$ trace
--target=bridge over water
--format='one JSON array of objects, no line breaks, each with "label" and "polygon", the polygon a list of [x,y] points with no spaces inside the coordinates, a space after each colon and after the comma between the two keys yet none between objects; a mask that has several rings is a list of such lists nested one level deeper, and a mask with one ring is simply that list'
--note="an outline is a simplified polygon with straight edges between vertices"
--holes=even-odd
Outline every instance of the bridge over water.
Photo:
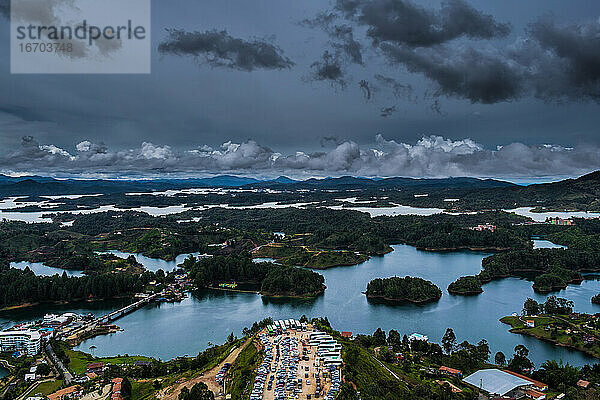
[{"label": "bridge over water", "polygon": [[136,302],[114,311],[99,318],[94,322],[110,322],[115,320],[137,309],[142,307],[162,295],[162,293],[155,293],[155,294],[144,297]]}]

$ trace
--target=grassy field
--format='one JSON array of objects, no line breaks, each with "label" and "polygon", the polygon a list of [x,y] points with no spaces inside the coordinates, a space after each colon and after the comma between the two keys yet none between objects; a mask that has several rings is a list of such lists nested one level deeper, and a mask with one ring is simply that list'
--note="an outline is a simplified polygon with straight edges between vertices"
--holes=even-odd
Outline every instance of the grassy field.
[{"label": "grassy field", "polygon": [[31,393],[31,396],[38,394],[45,396],[58,390],[62,387],[64,381],[60,380],[54,380],[56,381],[43,382],[39,384],[38,385]]},{"label": "grassy field", "polygon": [[152,381],[142,381],[144,382],[131,381],[132,385],[132,393],[131,400],[141,400],[150,397],[155,391]]},{"label": "grassy field", "polygon": [[69,370],[75,374],[80,374],[85,372],[87,364],[95,362],[103,362],[107,364],[119,365],[124,364],[132,364],[136,361],[151,361],[151,358],[142,356],[130,356],[114,357],[96,358],[80,351],[69,350],[65,350],[65,351],[69,358]]},{"label": "grassy field", "polygon": [[254,376],[254,371],[262,361],[262,357],[252,342],[240,353],[229,375],[231,382],[230,392],[233,400],[247,399],[249,397],[249,393],[244,394],[244,390],[252,384]]}]

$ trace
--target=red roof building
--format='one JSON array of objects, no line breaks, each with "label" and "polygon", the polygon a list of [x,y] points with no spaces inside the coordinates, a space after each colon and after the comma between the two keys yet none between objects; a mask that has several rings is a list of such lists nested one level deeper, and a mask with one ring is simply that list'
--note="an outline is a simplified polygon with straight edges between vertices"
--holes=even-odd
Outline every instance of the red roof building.
[{"label": "red roof building", "polygon": [[503,370],[503,372],[507,373],[512,375],[526,380],[530,382],[535,386],[541,391],[545,391],[546,390],[548,386],[544,383],[534,380],[524,375],[511,371],[507,370]]},{"label": "red roof building", "polygon": [[580,380],[577,382],[577,386],[584,388],[588,388],[589,384],[590,386],[590,381]]}]

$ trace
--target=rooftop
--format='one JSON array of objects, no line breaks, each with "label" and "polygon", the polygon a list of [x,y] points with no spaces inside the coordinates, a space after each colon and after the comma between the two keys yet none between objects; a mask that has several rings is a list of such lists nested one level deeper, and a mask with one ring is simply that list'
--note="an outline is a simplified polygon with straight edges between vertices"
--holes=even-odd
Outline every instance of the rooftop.
[{"label": "rooftop", "polygon": [[529,386],[533,384],[529,381],[524,379],[510,374],[506,372],[496,369],[484,369],[476,372],[463,379],[464,382],[481,389],[491,394],[497,394],[502,396],[515,389],[522,386]]},{"label": "rooftop", "polygon": [[512,375],[526,380],[530,382],[540,390],[543,390],[547,389],[547,385],[544,383],[533,379],[518,373],[511,371],[507,370],[503,371],[505,372]]}]

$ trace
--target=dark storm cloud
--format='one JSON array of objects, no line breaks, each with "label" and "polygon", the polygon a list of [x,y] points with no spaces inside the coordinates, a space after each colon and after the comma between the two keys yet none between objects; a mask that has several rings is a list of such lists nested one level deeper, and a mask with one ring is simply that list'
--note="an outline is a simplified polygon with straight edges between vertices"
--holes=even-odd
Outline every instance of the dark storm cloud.
[{"label": "dark storm cloud", "polygon": [[582,100],[586,99],[598,102],[600,98],[600,21],[594,21],[586,24],[558,26],[552,18],[545,17],[530,25],[529,34],[537,49],[526,45],[521,48],[518,57],[532,70],[536,85],[536,93],[539,97],[549,100],[561,99]]},{"label": "dark storm cloud", "polygon": [[[440,10],[427,9],[406,0],[336,0],[336,12],[321,18],[322,24],[330,24],[333,17],[343,16],[348,21],[367,27],[367,36],[372,39],[373,46],[383,54],[392,65],[400,65],[409,72],[423,75],[434,84],[429,96],[434,101],[431,109],[439,113],[440,108],[439,97],[466,99],[472,103],[494,104],[533,96],[551,102],[578,101],[600,101],[600,23],[596,21],[575,25],[560,25],[550,17],[545,17],[530,25],[523,36],[511,45],[473,44],[466,40],[454,41],[459,38],[488,40],[507,36],[511,29],[508,24],[497,22],[493,16],[482,13],[462,0],[452,0],[443,2]],[[380,74],[376,74],[376,79],[393,90],[396,97],[405,90]]]},{"label": "dark storm cloud", "polygon": [[311,64],[311,70],[309,75],[304,79],[308,81],[326,81],[335,87],[339,87],[343,89],[346,85],[346,81],[344,77],[344,72],[342,63],[339,54],[333,54],[326,50],[321,57],[321,59]]},{"label": "dark storm cloud", "polygon": [[423,74],[437,85],[431,96],[436,100],[440,95],[466,99],[474,103],[489,104],[515,100],[527,96],[534,96],[547,101],[591,101],[600,102],[600,25],[597,21],[578,25],[558,25],[553,19],[543,18],[531,24],[526,37],[505,48],[482,47],[479,51],[470,46],[451,46],[445,45],[413,49],[406,46],[383,43],[379,47],[392,63],[402,65],[410,72]]},{"label": "dark storm cloud", "polygon": [[339,141],[335,138],[329,142],[336,145],[332,150],[310,153],[298,151],[291,155],[284,155],[252,140],[241,143],[226,142],[217,149],[206,145],[185,151],[176,151],[167,146],[159,146],[145,141],[139,148],[113,151],[102,145],[97,145],[89,141],[79,142],[72,153],[52,144],[40,144],[31,136],[24,137],[20,148],[0,157],[0,169],[4,172],[31,172],[40,171],[77,174],[100,174],[119,175],[138,172],[159,171],[163,173],[232,173],[277,174],[284,173],[293,175],[312,174],[330,175],[353,174],[367,176],[498,176],[505,177],[571,175],[581,174],[600,168],[600,148],[593,146],[583,146],[572,148],[555,145],[527,145],[520,143],[513,143],[490,150],[470,139],[452,140],[437,136],[424,137],[415,143],[400,143],[377,134],[374,146],[362,147],[352,141]]},{"label": "dark storm cloud", "polygon": [[294,64],[291,60],[283,55],[283,51],[275,45],[263,39],[245,40],[232,37],[225,30],[219,31],[215,30],[202,32],[189,32],[177,29],[169,29],[167,38],[159,44],[158,49],[160,53],[181,56],[193,56],[197,58],[202,57],[207,64],[218,67],[224,67],[246,71],[251,71],[257,69],[284,69],[291,68]]},{"label": "dark storm cloud", "polygon": [[510,31],[510,25],[498,22],[490,15],[484,14],[461,0],[450,0],[443,3],[440,11],[428,10],[407,0],[337,0],[336,9],[343,13],[346,17],[368,27],[367,35],[372,39],[375,44],[387,41],[412,47],[427,47],[447,42],[460,37],[467,37],[473,39],[489,39],[506,36]]},{"label": "dark storm cloud", "polygon": [[523,90],[522,75],[501,55],[479,51],[469,47],[460,50],[441,47],[414,49],[384,43],[380,47],[390,60],[406,67],[408,71],[415,73],[421,73],[438,85],[437,95],[443,94],[452,97],[457,97],[467,99],[474,103],[476,102],[488,104],[512,100],[519,97]]}]

